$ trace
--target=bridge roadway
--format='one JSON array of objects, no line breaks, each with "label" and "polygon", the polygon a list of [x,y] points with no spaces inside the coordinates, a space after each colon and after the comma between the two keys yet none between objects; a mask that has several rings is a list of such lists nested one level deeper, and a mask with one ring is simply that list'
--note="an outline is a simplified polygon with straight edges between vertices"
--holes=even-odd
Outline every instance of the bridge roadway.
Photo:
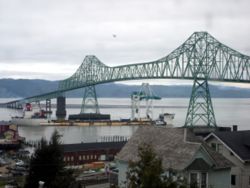
[{"label": "bridge roadway", "polygon": [[88,86],[111,82],[128,80],[151,79],[174,79],[197,80],[207,80],[225,82],[246,83],[250,83],[250,56],[244,55],[221,43],[212,36],[206,32],[195,32],[180,46],[168,55],[158,60],[146,63],[122,65],[123,66],[110,67],[104,64],[94,56],[86,56],[82,64],[72,76],[59,82],[58,89],[51,92],[14,101],[10,101],[4,105],[19,104],[29,102],[40,101],[55,98],[63,94],[68,91]]}]

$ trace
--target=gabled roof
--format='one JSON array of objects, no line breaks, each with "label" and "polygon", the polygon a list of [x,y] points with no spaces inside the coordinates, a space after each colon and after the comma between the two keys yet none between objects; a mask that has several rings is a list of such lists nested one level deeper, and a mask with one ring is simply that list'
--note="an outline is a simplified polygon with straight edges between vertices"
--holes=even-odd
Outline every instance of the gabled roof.
[{"label": "gabled roof", "polygon": [[203,143],[202,147],[207,151],[209,155],[213,160],[215,164],[215,168],[217,169],[226,168],[234,166],[234,164],[230,161],[226,159],[223,155],[218,152],[215,151],[205,143]]},{"label": "gabled roof", "polygon": [[208,140],[212,136],[218,139],[224,144],[228,147],[227,148],[243,161],[250,161],[250,131],[248,130],[246,131],[241,131],[223,132],[214,132],[208,135],[205,139],[206,140]]},{"label": "gabled roof", "polygon": [[[206,151],[206,147],[202,147],[206,143],[201,143],[203,141],[194,136],[192,132],[187,129],[181,128],[176,128],[154,127],[146,126],[144,127],[139,127],[133,135],[128,142],[118,154],[116,158],[119,160],[127,162],[130,161],[134,161],[138,160],[138,146],[144,143],[152,145],[157,155],[162,158],[162,164],[164,169],[172,168],[176,170],[184,170],[194,159],[195,154],[202,148]],[[210,156],[211,160],[215,160],[215,165],[219,168],[225,168],[232,167],[229,165],[220,166],[225,163],[222,160],[229,161],[219,154],[218,155],[222,158],[214,158]],[[208,156],[212,154],[207,151]]]},{"label": "gabled roof", "polygon": [[187,168],[189,170],[198,170],[207,171],[211,168],[209,164],[201,158],[198,158],[194,160]]}]

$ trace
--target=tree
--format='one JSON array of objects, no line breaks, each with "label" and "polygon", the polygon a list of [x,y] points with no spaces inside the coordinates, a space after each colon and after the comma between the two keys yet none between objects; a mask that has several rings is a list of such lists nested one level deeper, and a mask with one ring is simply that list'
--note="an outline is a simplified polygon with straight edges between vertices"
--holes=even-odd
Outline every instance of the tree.
[{"label": "tree", "polygon": [[169,175],[164,177],[163,173],[164,171],[162,165],[162,159],[157,156],[153,149],[151,145],[147,144],[143,144],[138,147],[138,156],[139,160],[137,161],[130,161],[127,173],[128,188],[175,188],[179,187],[181,188],[185,188],[185,181],[182,180],[178,177],[176,181],[173,181],[172,170],[169,170]]},{"label": "tree", "polygon": [[144,188],[158,188],[162,186],[161,175],[163,172],[162,163],[161,159],[157,157],[151,146],[147,144],[145,144],[138,147],[138,154],[139,160],[135,162],[131,161],[129,163],[129,169],[127,174],[127,178],[129,181],[129,187],[132,188],[139,188],[137,187]]},{"label": "tree", "polygon": [[25,188],[34,188],[38,187],[38,182],[41,181],[45,182],[44,187],[49,188],[60,188],[67,188],[74,180],[72,174],[73,172],[68,170],[64,168],[63,153],[62,149],[60,147],[60,136],[59,134],[56,130],[52,135],[52,136],[49,143],[44,139],[42,138],[39,144],[31,158],[30,162],[30,166],[29,173],[26,179]]}]

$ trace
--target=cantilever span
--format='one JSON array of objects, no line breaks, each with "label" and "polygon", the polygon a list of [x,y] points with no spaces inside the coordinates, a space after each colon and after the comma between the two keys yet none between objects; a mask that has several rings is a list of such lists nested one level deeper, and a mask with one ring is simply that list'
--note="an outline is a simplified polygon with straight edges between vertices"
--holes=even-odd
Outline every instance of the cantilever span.
[{"label": "cantilever span", "polygon": [[72,76],[64,80],[59,82],[58,89],[52,92],[31,97],[16,101],[12,101],[6,104],[18,106],[20,103],[44,100],[55,98],[68,91],[89,86],[94,87],[95,85],[109,82],[129,80],[150,79],[183,79],[194,80],[194,83],[191,96],[186,119],[185,126],[192,126],[197,125],[201,121],[208,126],[217,127],[208,85],[208,80],[226,82],[250,83],[250,57],[242,54],[223,44],[206,32],[195,32],[181,45],[168,55],[155,61],[145,63],[133,64],[111,67],[107,66],[94,56],[86,56],[82,64]]},{"label": "cantilever span", "polygon": [[20,100],[23,102],[30,102],[54,98],[68,91],[92,85],[100,84],[109,82],[130,80],[149,79],[186,79],[190,80],[199,79],[203,79],[215,81],[230,82],[250,83],[250,56],[244,55],[221,43],[207,32],[195,32],[180,46],[168,55],[155,61],[145,63],[133,64],[111,67],[107,66],[94,56],[86,56],[81,65],[72,76],[59,82],[58,89],[52,92],[30,97]]},{"label": "cantilever span", "polygon": [[227,82],[243,82],[250,83],[250,57],[242,54],[232,49],[221,43],[209,34],[206,32],[196,32],[188,38],[184,43],[168,55],[158,60],[146,63],[134,64],[112,67],[107,66],[94,56],[86,56],[83,62],[76,72],[71,77],[60,82],[58,90],[63,91],[71,90],[84,87],[90,85],[94,85],[102,83],[118,81],[141,79],[157,79],[161,78],[174,79],[186,79],[193,80],[193,78]]}]

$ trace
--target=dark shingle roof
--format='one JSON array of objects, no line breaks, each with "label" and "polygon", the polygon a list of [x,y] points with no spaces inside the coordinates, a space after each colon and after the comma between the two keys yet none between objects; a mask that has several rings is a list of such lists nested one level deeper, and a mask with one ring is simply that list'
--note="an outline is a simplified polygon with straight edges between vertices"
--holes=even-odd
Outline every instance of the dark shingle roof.
[{"label": "dark shingle roof", "polygon": [[144,143],[152,145],[155,151],[158,156],[162,157],[162,164],[164,169],[174,168],[176,170],[183,170],[189,163],[193,157],[200,147],[201,143],[188,143],[184,141],[184,129],[172,128],[156,127],[152,127],[146,126],[148,127],[139,127],[133,135],[128,142],[117,155],[117,159],[124,161],[133,161],[138,160],[138,146]]},{"label": "dark shingle roof", "polygon": [[246,131],[242,131],[224,132],[214,132],[215,135],[220,139],[230,148],[243,160],[245,161],[249,161],[250,159],[250,131],[248,130]]},{"label": "dark shingle roof", "polygon": [[214,160],[215,164],[215,168],[219,169],[224,168],[228,168],[234,166],[234,164],[223,156],[223,155],[215,151],[205,143],[202,144],[204,145],[202,145],[209,154],[212,159]]},{"label": "dark shingle roof", "polygon": [[[118,160],[127,161],[125,162],[138,160],[138,153],[137,149],[140,144],[144,143],[152,145],[157,155],[162,158],[162,164],[164,169],[174,168],[176,170],[182,170],[186,168],[193,159],[196,153],[201,147],[205,150],[208,148],[202,146],[207,144],[196,138],[192,132],[186,129],[186,133],[184,128],[175,128],[153,127],[139,127],[127,143],[118,154],[117,157]],[[215,164],[217,168],[225,168],[230,167],[228,160],[223,157],[223,156],[219,154],[214,154],[217,156],[211,159],[215,160]],[[211,155],[211,153],[207,151],[208,154]]]},{"label": "dark shingle roof", "polygon": [[64,152],[70,152],[85,151],[96,150],[105,149],[103,150],[110,149],[121,149],[126,143],[126,141],[122,141],[124,142],[105,142],[87,143],[69,144],[65,144],[61,145],[62,148]]}]

